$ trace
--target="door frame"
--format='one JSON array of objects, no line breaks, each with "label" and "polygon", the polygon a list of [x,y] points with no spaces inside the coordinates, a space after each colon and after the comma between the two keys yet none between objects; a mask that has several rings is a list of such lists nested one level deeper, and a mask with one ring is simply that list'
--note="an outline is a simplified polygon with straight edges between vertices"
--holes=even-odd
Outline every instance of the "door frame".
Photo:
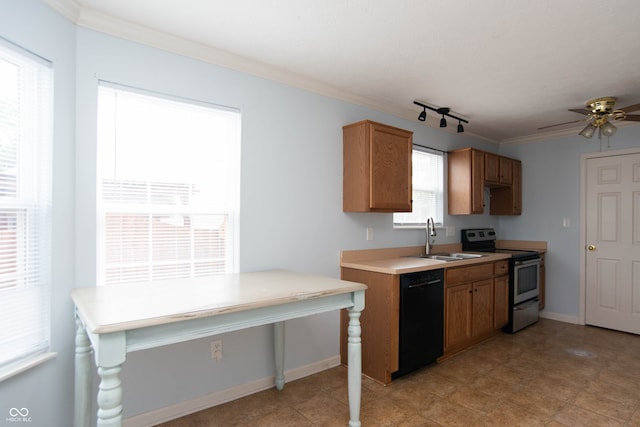
[{"label": "door frame", "polygon": [[586,237],[587,231],[586,216],[587,194],[587,161],[590,159],[614,156],[636,154],[640,154],[640,148],[633,148],[629,149],[611,150],[590,153],[586,153],[581,155],[580,178],[580,245],[579,250],[581,251],[580,260],[580,287],[578,324],[582,325],[586,325],[586,244],[587,246]]}]

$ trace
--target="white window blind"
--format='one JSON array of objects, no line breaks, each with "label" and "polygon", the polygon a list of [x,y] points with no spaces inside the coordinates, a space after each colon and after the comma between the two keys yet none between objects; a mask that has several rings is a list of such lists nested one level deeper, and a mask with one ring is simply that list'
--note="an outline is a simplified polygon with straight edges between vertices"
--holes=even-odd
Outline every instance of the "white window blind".
[{"label": "white window blind", "polygon": [[51,201],[51,170],[53,71],[51,64],[5,41],[0,38],[0,377],[35,356],[48,351],[50,343]]},{"label": "white window blind", "polygon": [[426,226],[426,219],[432,217],[436,223],[442,224],[444,219],[443,198],[443,153],[421,147],[415,146],[412,153],[412,185],[413,189],[412,198],[412,212],[402,213],[393,213],[394,227],[421,227]]},{"label": "white window blind", "polygon": [[205,276],[237,271],[237,232],[239,197],[240,153],[240,114],[236,111],[212,105],[161,96],[105,83],[99,85],[98,126],[98,284],[107,284]]}]

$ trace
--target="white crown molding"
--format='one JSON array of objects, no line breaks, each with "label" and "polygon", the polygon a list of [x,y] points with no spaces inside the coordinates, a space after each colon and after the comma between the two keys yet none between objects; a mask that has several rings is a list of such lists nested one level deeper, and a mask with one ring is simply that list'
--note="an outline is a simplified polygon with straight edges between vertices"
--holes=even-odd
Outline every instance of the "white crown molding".
[{"label": "white crown molding", "polygon": [[[41,0],[46,4],[66,17],[79,26],[149,46],[241,72],[277,82],[389,114],[412,121],[417,120],[416,109],[394,106],[357,95],[307,77],[286,70],[253,60],[216,48],[112,17],[90,8],[80,5],[74,0]],[[465,131],[466,134],[492,143],[496,141]],[[427,122],[426,126],[439,129],[439,123],[432,123]]]},{"label": "white crown molding", "polygon": [[[520,137],[511,138],[499,141],[499,144],[503,145],[510,144],[517,144],[535,142],[546,140],[557,139],[570,136],[577,136],[585,125],[586,122],[577,126],[534,134]],[[624,128],[636,125],[638,122],[612,121],[617,128]],[[610,137],[615,139],[615,136]]]},{"label": "white crown molding", "polygon": [[42,0],[43,3],[59,13],[71,21],[77,23],[81,10],[81,6],[74,0]]},{"label": "white crown molding", "polygon": [[[402,107],[372,100],[295,73],[200,43],[115,18],[80,4],[75,0],[41,0],[47,5],[80,26],[117,37],[219,66],[270,80],[382,112],[411,121],[416,121],[420,109],[418,106]],[[465,130],[465,134],[494,144],[518,144],[574,136],[581,130],[573,127],[563,129],[505,139],[497,141]],[[446,132],[454,133],[455,129],[440,129],[438,120],[428,120],[422,123],[426,126]],[[624,127],[637,123],[620,123],[615,126]]]}]

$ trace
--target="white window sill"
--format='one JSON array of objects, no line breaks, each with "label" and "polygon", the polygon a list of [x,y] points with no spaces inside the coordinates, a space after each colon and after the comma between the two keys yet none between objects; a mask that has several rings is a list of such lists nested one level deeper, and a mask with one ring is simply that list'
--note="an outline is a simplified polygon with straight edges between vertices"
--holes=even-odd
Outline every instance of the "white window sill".
[{"label": "white window sill", "polygon": [[[395,229],[409,229],[426,230],[426,224],[422,224],[402,225],[394,224],[393,227]],[[435,230],[441,230],[445,228],[446,227],[440,224],[436,224]]]},{"label": "white window sill", "polygon": [[7,366],[0,370],[0,382],[12,377],[41,364],[47,361],[56,357],[58,353],[52,352],[47,353],[39,354],[24,360],[19,361]]}]

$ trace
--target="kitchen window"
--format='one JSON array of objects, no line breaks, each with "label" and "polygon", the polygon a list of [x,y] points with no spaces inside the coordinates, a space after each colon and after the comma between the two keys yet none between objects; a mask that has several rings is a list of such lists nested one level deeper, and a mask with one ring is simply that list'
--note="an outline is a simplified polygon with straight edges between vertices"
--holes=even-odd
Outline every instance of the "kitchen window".
[{"label": "kitchen window", "polygon": [[0,381],[24,370],[53,356],[50,350],[51,222],[51,169],[53,85],[53,70],[51,63],[0,38],[0,327]]},{"label": "kitchen window", "polygon": [[171,97],[101,82],[98,97],[98,285],[208,276],[222,273],[237,272],[240,156],[240,113],[235,110],[210,104]]},{"label": "kitchen window", "polygon": [[432,217],[437,224],[442,224],[444,215],[443,204],[443,153],[438,151],[414,145],[412,153],[412,212],[402,213],[393,213],[394,228],[425,228],[427,219]]}]

